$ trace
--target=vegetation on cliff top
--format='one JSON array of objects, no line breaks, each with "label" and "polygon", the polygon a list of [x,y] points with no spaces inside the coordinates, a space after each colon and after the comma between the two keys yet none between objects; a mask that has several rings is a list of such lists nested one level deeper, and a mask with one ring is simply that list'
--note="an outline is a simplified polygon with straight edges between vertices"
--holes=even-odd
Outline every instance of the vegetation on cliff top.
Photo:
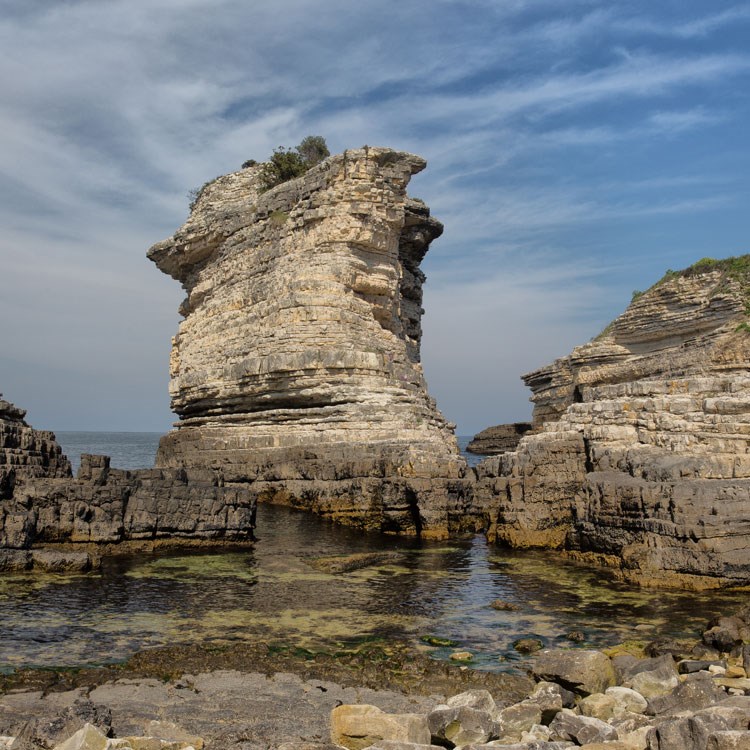
[{"label": "vegetation on cliff top", "polygon": [[[304,138],[299,145],[292,149],[281,146],[275,149],[268,161],[262,164],[260,168],[259,178],[260,182],[259,192],[265,192],[275,186],[300,176],[329,156],[330,152],[323,136],[309,135]],[[188,193],[190,211],[192,211],[206,188],[218,179],[218,177],[204,183],[200,188],[191,189]],[[249,159],[242,163],[242,170],[257,166],[258,162],[253,159]]]},{"label": "vegetation on cliff top", "polygon": [[303,139],[301,143],[293,149],[282,147],[275,149],[269,160],[261,166],[260,175],[260,191],[264,192],[278,185],[302,175],[330,155],[325,139],[321,136],[310,135]]},{"label": "vegetation on cliff top", "polygon": [[[688,278],[698,276],[702,274],[718,271],[721,275],[711,295],[727,291],[727,281],[735,281],[738,285],[745,304],[745,315],[750,319],[750,254],[719,259],[704,257],[684,269],[676,271],[668,269],[662,277],[645,291],[634,290],[631,297],[630,304],[634,303],[646,293],[661,286],[666,282],[678,278]],[[613,328],[615,321],[611,321],[598,335],[594,337],[593,341],[598,341],[604,338]],[[750,332],[750,326],[749,322],[744,322],[736,329]]]}]

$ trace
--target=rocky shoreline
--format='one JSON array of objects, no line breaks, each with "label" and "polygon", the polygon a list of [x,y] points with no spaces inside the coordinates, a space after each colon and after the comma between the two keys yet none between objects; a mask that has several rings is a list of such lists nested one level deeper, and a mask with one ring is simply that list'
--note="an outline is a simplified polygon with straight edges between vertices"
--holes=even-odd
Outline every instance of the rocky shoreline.
[{"label": "rocky shoreline", "polygon": [[745,750],[750,744],[750,606],[735,615],[713,619],[698,642],[652,642],[636,655],[628,644],[605,652],[581,648],[541,650],[529,661],[529,676],[485,673],[432,660],[399,644],[373,643],[345,653],[319,654],[261,644],[171,648],[143,652],[125,664],[100,669],[59,671],[29,670],[0,678],[0,746],[17,750],[48,749],[205,750],[426,750],[432,748],[543,750],[583,747],[587,750]]}]

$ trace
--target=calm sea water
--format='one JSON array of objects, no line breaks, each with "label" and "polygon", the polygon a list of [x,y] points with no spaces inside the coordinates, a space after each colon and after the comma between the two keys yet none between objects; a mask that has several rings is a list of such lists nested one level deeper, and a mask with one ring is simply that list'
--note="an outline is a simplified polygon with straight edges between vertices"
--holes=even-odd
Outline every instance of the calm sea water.
[{"label": "calm sea water", "polygon": [[[267,640],[311,648],[341,648],[371,637],[402,638],[444,660],[456,647],[474,652],[476,667],[492,670],[512,669],[520,663],[512,643],[521,636],[537,635],[548,645],[568,645],[567,632],[583,630],[588,646],[606,646],[632,638],[694,636],[710,616],[736,608],[745,596],[725,594],[701,595],[642,590],[616,582],[606,572],[560,562],[542,553],[512,552],[488,545],[481,535],[469,540],[429,543],[360,532],[335,525],[308,514],[278,507],[259,507],[256,545],[247,551],[131,555],[108,559],[100,573],[76,576],[0,575],[0,671],[26,666],[62,667],[117,662],[144,648],[177,643]],[[75,450],[122,455],[121,469],[148,465],[159,436],[149,433],[62,433],[58,436],[69,455]],[[396,552],[396,557],[383,564],[343,574],[327,574],[314,567],[315,558],[375,551]],[[433,648],[421,640],[427,636],[451,639],[456,646]],[[514,611],[496,611],[488,605],[498,597],[519,607]]]},{"label": "calm sea water", "polygon": [[[148,468],[153,466],[159,440],[162,433],[154,432],[81,432],[65,431],[56,433],[58,441],[71,462],[75,474],[80,462],[80,454],[85,453],[104,454],[111,456],[113,468],[130,469]],[[459,446],[470,467],[476,465],[484,457],[464,451],[473,436],[457,436]]]}]

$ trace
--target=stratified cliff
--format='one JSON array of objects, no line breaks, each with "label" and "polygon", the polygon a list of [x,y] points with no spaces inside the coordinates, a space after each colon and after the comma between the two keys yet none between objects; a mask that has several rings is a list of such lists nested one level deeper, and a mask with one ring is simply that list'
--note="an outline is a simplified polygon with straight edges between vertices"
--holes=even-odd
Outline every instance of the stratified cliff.
[{"label": "stratified cliff", "polygon": [[474,503],[484,511],[492,537],[515,546],[545,546],[561,548],[617,566],[627,578],[650,584],[674,584],[697,587],[750,582],[750,306],[750,255],[721,261],[703,260],[683,272],[671,273],[638,298],[598,338],[548,366],[523,377],[533,392],[535,433],[522,439],[516,451],[484,462],[479,468]]},{"label": "stratified cliff", "polygon": [[218,178],[203,189],[186,223],[172,237],[152,247],[147,255],[159,268],[181,282],[188,294],[180,309],[184,318],[173,341],[170,388],[172,407],[181,420],[159,445],[158,467],[205,467],[221,471],[227,483],[249,483],[259,499],[299,506],[364,528],[445,536],[465,498],[464,465],[452,431],[428,395],[420,362],[422,275],[419,265],[431,241],[443,231],[423,202],[408,197],[405,190],[411,176],[426,166],[420,157],[386,149],[366,147],[327,159],[303,176],[260,194],[257,166]]},{"label": "stratified cliff", "polygon": [[35,430],[26,423],[25,418],[26,412],[3,399],[0,393],[0,500],[11,496],[16,482],[25,479],[43,477],[71,477],[71,465],[64,455],[52,432]]},{"label": "stratified cliff", "polygon": [[[255,522],[255,501],[244,488],[223,487],[223,478],[216,472],[173,469],[125,471],[110,468],[109,457],[83,455],[77,477],[72,477],[70,464],[52,432],[35,430],[24,421],[25,412],[0,398],[0,571],[36,568],[57,571],[89,568],[92,563],[88,552],[69,551],[125,542],[148,543],[242,542],[252,540]],[[66,552],[38,548],[66,546]]]}]

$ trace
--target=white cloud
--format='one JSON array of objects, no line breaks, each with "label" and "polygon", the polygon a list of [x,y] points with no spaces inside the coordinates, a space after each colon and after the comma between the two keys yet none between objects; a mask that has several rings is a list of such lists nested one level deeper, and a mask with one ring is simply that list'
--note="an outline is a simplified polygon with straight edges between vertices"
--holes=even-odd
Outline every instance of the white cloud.
[{"label": "white cloud", "polygon": [[[450,331],[469,363],[463,374],[478,381],[496,375],[504,384],[588,336],[600,297],[613,287],[593,249],[608,221],[651,247],[666,238],[676,247],[681,225],[696,216],[739,209],[748,186],[738,137],[748,113],[736,91],[746,87],[750,56],[712,41],[747,18],[747,5],[737,5],[684,21],[683,14],[637,2],[628,10],[597,2],[481,1],[438,0],[409,3],[293,0],[249,4],[242,0],[104,0],[54,3],[8,0],[0,22],[0,222],[1,316],[21,321],[3,333],[3,350],[14,353],[12,372],[48,366],[49,377],[90,383],[105,370],[112,393],[132,393],[154,381],[163,399],[164,364],[181,290],[144,260],[146,247],[174,231],[187,214],[186,190],[314,131],[325,135],[334,151],[367,143],[407,149],[427,156],[431,167],[413,182],[413,193],[426,198],[447,231],[430,253],[426,353],[445,347],[439,368],[427,373],[463,404],[453,417],[473,408],[448,351]],[[502,361],[477,350],[490,334],[471,327],[469,318],[490,320],[506,336]],[[700,158],[696,143],[708,134],[722,162]],[[71,399],[55,417],[63,420],[86,406]],[[470,312],[455,319],[439,311],[443,303]],[[138,411],[137,400],[120,408],[129,418]],[[33,391],[22,391],[23,405],[37,403]],[[608,247],[620,248],[612,231]]]}]

